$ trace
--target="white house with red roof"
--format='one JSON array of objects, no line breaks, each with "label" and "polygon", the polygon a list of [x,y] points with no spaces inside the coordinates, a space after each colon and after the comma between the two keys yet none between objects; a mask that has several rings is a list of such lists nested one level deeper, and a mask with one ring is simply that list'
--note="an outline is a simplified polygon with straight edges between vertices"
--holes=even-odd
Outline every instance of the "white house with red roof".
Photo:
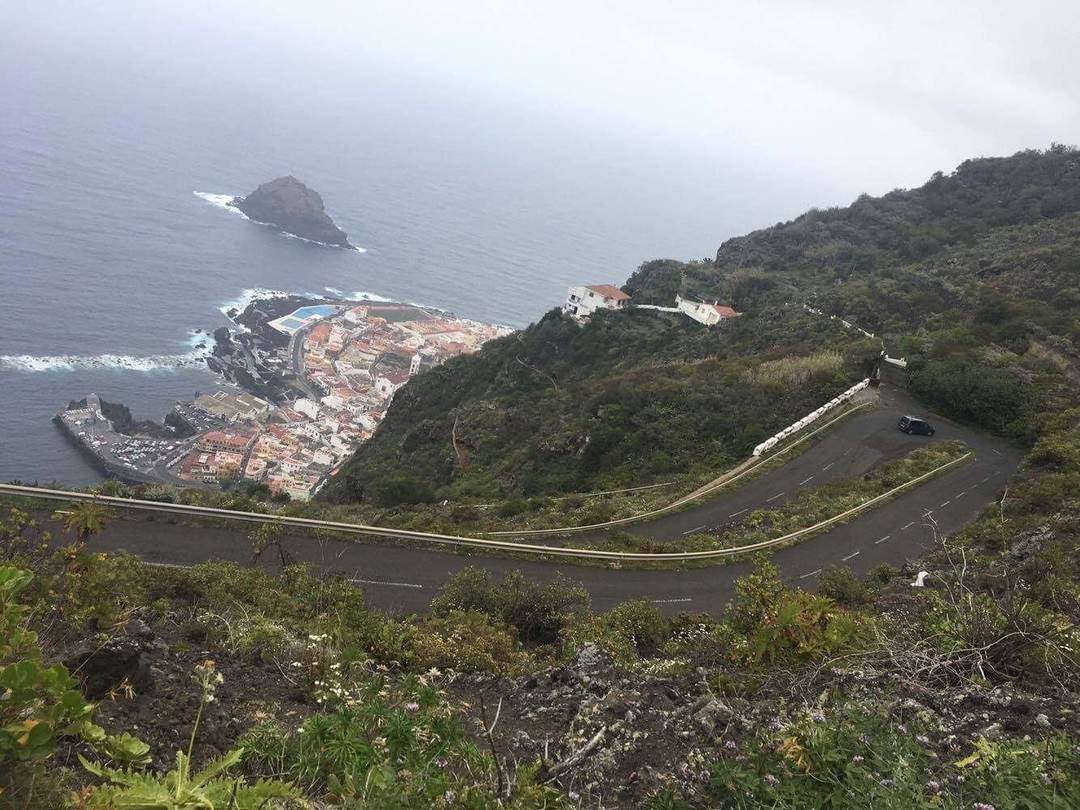
[{"label": "white house with red roof", "polygon": [[573,286],[568,289],[568,296],[563,308],[566,313],[578,318],[586,318],[598,309],[620,310],[632,297],[611,284],[585,286]]},{"label": "white house with red roof", "polygon": [[694,320],[708,326],[712,326],[730,318],[736,317],[739,313],[730,307],[715,302],[711,303],[692,301],[676,295],[676,308]]}]

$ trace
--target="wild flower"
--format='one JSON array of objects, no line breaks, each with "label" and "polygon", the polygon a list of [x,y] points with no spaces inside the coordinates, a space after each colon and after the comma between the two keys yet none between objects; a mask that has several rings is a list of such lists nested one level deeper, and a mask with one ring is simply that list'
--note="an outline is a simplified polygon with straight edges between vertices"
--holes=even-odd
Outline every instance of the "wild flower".
[{"label": "wild flower", "polygon": [[576,802],[580,800],[580,796],[576,791],[570,790],[567,795],[568,799],[573,802]]},{"label": "wild flower", "polygon": [[773,718],[769,720],[767,726],[768,730],[773,732],[777,731],[782,727],[780,722],[778,718]]},{"label": "wild flower", "polygon": [[771,773],[767,773],[764,777],[763,781],[767,786],[771,787],[775,787],[780,784],[780,780]]},{"label": "wild flower", "polygon": [[419,704],[414,701],[409,701],[405,707],[407,712],[411,714],[415,713],[419,708]]},{"label": "wild flower", "polygon": [[925,735],[919,735],[915,738],[917,742],[922,745],[929,745],[931,740]]},{"label": "wild flower", "polygon": [[835,676],[841,676],[844,674],[844,670],[839,667],[831,667],[831,674]]},{"label": "wild flower", "polygon": [[940,784],[935,780],[929,780],[926,785],[927,788],[933,791],[938,791],[940,788]]},{"label": "wild flower", "polygon": [[852,757],[852,763],[858,765],[864,763],[864,758],[860,755],[856,755]]},{"label": "wild flower", "polygon": [[820,709],[814,709],[811,713],[810,717],[813,722],[818,723],[825,723],[826,717],[824,711]]},{"label": "wild flower", "polygon": [[435,765],[441,769],[446,767],[449,761],[442,757],[440,757],[435,760]]},{"label": "wild flower", "polygon": [[992,804],[980,802],[975,802],[973,805],[973,810],[997,810]]},{"label": "wild flower", "polygon": [[456,798],[455,792],[451,790],[447,790],[443,795],[443,799],[446,804],[453,804]]},{"label": "wild flower", "polygon": [[730,750],[736,750],[738,746],[734,740],[727,740],[724,745],[725,749]]}]

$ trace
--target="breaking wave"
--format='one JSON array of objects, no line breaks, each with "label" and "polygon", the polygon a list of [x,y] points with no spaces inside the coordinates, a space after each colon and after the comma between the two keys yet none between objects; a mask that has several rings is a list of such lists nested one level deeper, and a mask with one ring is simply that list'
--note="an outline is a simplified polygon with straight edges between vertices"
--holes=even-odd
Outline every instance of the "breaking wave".
[{"label": "breaking wave", "polygon": [[144,372],[185,368],[206,368],[206,359],[212,354],[213,336],[202,332],[192,332],[187,342],[192,347],[190,351],[181,354],[140,356],[112,354],[86,355],[56,355],[46,356],[24,355],[0,355],[0,367],[26,372],[66,371],[112,369]]}]

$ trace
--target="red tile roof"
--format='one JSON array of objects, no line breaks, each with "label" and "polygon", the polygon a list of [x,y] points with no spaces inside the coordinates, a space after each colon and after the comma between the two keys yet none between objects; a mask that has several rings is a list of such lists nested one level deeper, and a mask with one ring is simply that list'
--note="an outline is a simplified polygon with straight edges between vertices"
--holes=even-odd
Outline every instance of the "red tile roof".
[{"label": "red tile roof", "polygon": [[739,314],[731,307],[723,305],[712,305],[712,307],[717,313],[723,317],[734,317]]},{"label": "red tile roof", "polygon": [[630,296],[615,286],[607,284],[597,285],[586,286],[587,289],[605,297],[617,300],[630,300]]}]

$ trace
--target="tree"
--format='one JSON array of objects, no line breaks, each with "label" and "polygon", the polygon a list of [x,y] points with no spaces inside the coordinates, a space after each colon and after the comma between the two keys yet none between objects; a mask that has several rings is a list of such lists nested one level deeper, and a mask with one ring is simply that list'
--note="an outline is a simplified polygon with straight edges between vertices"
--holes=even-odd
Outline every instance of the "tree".
[{"label": "tree", "polygon": [[110,514],[104,506],[96,500],[80,502],[68,515],[64,523],[65,530],[74,532],[79,542],[86,542],[89,538],[99,535],[104,529]]}]

